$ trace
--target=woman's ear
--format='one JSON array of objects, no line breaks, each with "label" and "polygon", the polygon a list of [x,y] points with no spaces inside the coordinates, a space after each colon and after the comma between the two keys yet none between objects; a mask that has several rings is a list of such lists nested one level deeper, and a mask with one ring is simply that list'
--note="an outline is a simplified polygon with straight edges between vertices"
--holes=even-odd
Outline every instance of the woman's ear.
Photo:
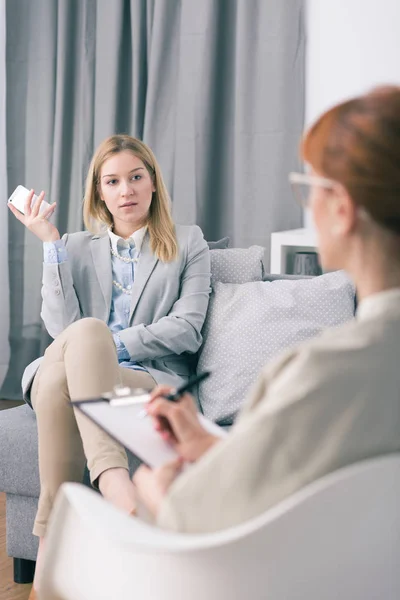
[{"label": "woman's ear", "polygon": [[356,226],[357,220],[357,208],[348,191],[343,185],[338,184],[334,191],[335,197],[334,201],[332,203],[333,218],[334,222],[333,228],[336,235],[345,235],[351,233]]}]

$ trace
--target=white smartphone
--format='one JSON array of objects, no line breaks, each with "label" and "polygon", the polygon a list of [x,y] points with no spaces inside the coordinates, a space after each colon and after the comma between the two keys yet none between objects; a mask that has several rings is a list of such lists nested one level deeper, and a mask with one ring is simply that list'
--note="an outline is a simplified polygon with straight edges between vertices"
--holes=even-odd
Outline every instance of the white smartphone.
[{"label": "white smartphone", "polygon": [[[24,207],[26,199],[29,193],[28,189],[19,184],[10,197],[8,201],[16,207],[18,211],[24,214]],[[43,200],[40,207],[40,213],[50,206],[50,204]],[[32,208],[38,198],[37,195],[34,194],[32,199],[31,206]]]}]

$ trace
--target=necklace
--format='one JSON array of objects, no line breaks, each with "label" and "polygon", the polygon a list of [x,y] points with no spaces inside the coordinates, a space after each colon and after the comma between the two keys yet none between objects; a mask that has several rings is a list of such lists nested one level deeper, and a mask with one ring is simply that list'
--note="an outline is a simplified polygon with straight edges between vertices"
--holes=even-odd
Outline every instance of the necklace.
[{"label": "necklace", "polygon": [[[136,257],[135,258],[125,257],[122,256],[111,247],[110,246],[110,251],[113,256],[126,263],[130,264],[134,263],[138,263],[140,255],[140,254]],[[113,285],[124,294],[130,295],[132,294],[131,290],[131,286],[128,286],[128,288],[126,288],[121,284],[115,280],[112,280]]]},{"label": "necklace", "polygon": [[131,289],[126,288],[121,284],[118,282],[114,280],[112,280],[113,285],[123,293],[130,295],[132,294]]},{"label": "necklace", "polygon": [[113,256],[126,263],[137,263],[139,260],[139,256],[134,258],[126,257],[121,256],[121,255],[112,248],[110,248],[111,253]]}]

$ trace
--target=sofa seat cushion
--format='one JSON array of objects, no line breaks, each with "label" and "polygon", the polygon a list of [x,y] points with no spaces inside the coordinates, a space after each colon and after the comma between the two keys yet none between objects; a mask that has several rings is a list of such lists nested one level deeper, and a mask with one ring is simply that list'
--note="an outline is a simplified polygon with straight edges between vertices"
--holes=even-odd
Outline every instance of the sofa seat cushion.
[{"label": "sofa seat cushion", "polygon": [[14,408],[0,411],[0,491],[12,494],[37,497],[39,492],[38,451],[36,418],[33,410],[25,404]]},{"label": "sofa seat cushion", "polygon": [[207,417],[221,424],[232,423],[243,402],[250,387],[256,381],[258,374],[267,362],[289,347],[313,337],[326,328],[339,325],[354,317],[354,286],[344,272],[334,272],[310,279],[244,283],[240,285],[217,283],[213,292],[203,332],[204,341],[198,361],[197,372],[212,371],[212,376],[199,384],[198,397],[202,410]]}]

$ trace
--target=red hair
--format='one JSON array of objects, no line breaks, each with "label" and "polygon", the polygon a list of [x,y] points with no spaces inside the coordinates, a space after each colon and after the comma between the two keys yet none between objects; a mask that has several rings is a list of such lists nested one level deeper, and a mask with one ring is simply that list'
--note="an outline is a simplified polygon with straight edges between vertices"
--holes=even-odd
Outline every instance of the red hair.
[{"label": "red hair", "polygon": [[356,204],[365,208],[372,218],[379,224],[400,236],[400,87],[387,86],[378,88],[367,94],[339,104],[323,114],[309,130],[303,140],[301,150],[304,160],[310,164],[317,173],[341,183],[345,187]]}]

